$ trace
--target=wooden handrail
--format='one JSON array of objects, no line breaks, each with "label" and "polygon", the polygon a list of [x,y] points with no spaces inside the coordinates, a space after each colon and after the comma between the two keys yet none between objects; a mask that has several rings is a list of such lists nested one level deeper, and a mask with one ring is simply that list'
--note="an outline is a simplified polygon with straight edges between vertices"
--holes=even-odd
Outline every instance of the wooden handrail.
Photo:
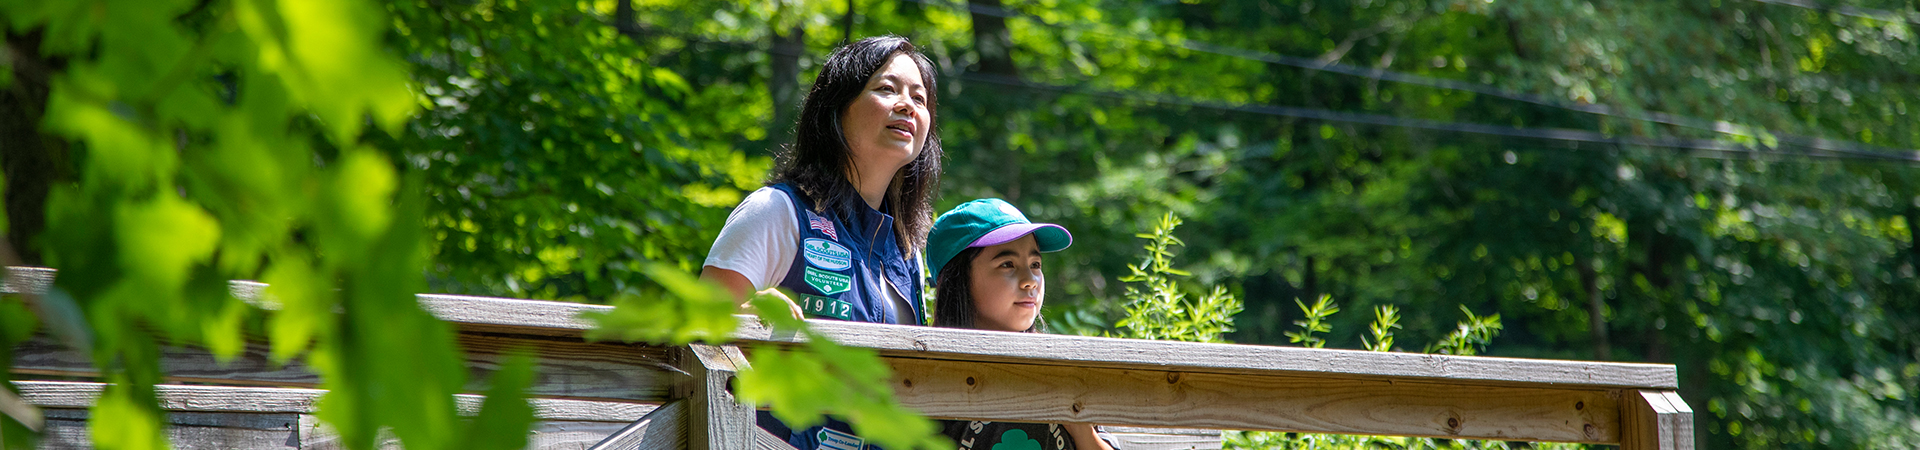
[{"label": "wooden handrail", "polygon": [[[1084,337],[809,320],[810,328],[843,344],[874,349],[896,371],[892,386],[904,404],[935,418],[1040,422],[1080,422],[1149,427],[1256,430],[1614,444],[1630,449],[1693,448],[1691,409],[1676,395],[1677,373],[1673,365],[1479,357]],[[461,341],[476,372],[489,371],[504,347],[533,344],[541,355],[540,376],[530,392],[537,397],[596,402],[659,404],[684,400],[703,417],[651,422],[686,425],[690,447],[728,448],[724,442],[765,439],[737,431],[741,410],[714,383],[745,364],[730,347],[699,349],[583,341],[590,324],[579,316],[609,306],[423,293],[420,306],[461,329]],[[279,367],[264,362],[264,344],[255,343],[232,365],[212,369],[204,350],[171,348],[163,351],[163,364],[176,380],[246,385],[317,386],[317,379],[298,366]],[[17,352],[15,373],[88,377],[87,358],[66,356],[49,339],[37,339]],[[798,332],[774,329],[752,316],[740,316],[737,343],[790,346],[803,342]],[[236,282],[235,293],[267,307],[258,283]],[[33,286],[16,280],[5,286]]]}]

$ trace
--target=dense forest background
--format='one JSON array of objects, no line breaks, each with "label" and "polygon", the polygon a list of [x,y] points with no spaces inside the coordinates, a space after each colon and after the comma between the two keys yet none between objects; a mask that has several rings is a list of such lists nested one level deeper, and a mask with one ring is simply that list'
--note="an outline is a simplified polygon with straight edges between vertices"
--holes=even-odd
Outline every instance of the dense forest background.
[{"label": "dense forest background", "polygon": [[[361,146],[399,168],[383,182],[424,205],[426,291],[594,302],[656,288],[642,272],[650,261],[696,270],[731,206],[765,180],[775,148],[789,141],[798,103],[827,51],[852,38],[898,33],[923,46],[940,70],[939,128],[948,156],[937,211],[977,197],[1005,197],[1035,218],[1073,229],[1076,245],[1050,257],[1048,320],[1058,332],[1100,334],[1124,316],[1124,265],[1138,260],[1141,234],[1169,211],[1184,219],[1179,266],[1245,301],[1232,342],[1279,345],[1301,314],[1295,302],[1329,295],[1350,313],[1333,316],[1328,347],[1357,348],[1373,306],[1398,306],[1407,351],[1448,334],[1467,309],[1501,314],[1506,328],[1485,351],[1497,356],[1675,363],[1706,448],[1911,448],[1920,445],[1920,168],[1920,130],[1907,109],[1920,107],[1920,12],[1911,2],[1762,0],[1250,0],[1131,2],[1093,0],[593,1],[427,0],[386,4],[385,57],[398,57],[411,80],[411,121],[377,115],[373,124],[393,131],[318,143],[316,160],[351,162]],[[33,265],[68,231],[50,226],[48,193],[86,177],[86,145],[42,136],[50,76],[86,49],[40,50],[73,30],[34,30],[9,30],[3,146],[9,242]],[[313,133],[360,136],[338,119]],[[201,20],[191,2],[173,2],[181,21]]]}]

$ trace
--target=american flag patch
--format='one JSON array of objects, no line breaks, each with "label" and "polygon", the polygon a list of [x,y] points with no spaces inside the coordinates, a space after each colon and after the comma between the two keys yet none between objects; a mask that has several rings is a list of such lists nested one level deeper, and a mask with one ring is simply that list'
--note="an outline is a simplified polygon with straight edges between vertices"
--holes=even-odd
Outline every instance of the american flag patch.
[{"label": "american flag patch", "polygon": [[834,240],[838,239],[834,225],[831,221],[808,212],[809,220],[809,227],[814,230],[818,230],[830,238]]}]

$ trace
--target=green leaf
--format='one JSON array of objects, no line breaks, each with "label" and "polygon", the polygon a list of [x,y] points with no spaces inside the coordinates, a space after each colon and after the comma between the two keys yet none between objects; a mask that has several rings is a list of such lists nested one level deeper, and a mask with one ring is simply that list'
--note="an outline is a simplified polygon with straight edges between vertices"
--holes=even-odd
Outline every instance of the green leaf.
[{"label": "green leaf", "polygon": [[530,433],[529,427],[536,420],[533,407],[524,397],[524,391],[533,383],[535,376],[534,359],[526,350],[511,351],[499,370],[495,371],[478,417],[467,425],[468,431],[462,434],[462,439],[456,448],[482,450],[517,450],[526,448]]}]

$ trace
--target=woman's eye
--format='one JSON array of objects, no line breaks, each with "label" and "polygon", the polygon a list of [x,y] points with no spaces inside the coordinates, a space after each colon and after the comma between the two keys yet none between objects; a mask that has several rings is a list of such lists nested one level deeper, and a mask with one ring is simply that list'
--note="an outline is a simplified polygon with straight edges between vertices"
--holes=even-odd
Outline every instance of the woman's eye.
[{"label": "woman's eye", "polygon": [[917,95],[912,98],[918,103],[922,104],[926,103],[926,98],[923,96]]},{"label": "woman's eye", "polygon": [[886,85],[881,85],[877,90],[888,93],[894,93],[894,87]]}]

